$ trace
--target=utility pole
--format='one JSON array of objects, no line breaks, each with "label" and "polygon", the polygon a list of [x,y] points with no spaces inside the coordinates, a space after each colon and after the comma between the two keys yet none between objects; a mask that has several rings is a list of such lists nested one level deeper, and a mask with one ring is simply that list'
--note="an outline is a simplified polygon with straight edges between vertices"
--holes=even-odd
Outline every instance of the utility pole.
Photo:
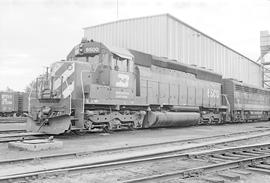
[{"label": "utility pole", "polygon": [[118,19],[118,0],[117,1],[117,21]]},{"label": "utility pole", "polygon": [[263,74],[262,79],[263,87],[270,88],[270,64],[269,60],[265,60],[264,56],[270,53],[270,35],[268,31],[261,31],[260,34],[260,43],[261,53],[261,57],[262,73]]}]

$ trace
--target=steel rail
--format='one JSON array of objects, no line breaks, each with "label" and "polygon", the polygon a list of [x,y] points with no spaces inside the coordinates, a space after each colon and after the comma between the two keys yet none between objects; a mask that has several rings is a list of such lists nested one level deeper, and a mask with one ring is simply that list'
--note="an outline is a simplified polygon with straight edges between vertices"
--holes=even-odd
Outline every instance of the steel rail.
[{"label": "steel rail", "polygon": [[26,132],[26,130],[14,129],[10,130],[0,130],[0,134],[3,134],[16,133],[14,132],[18,133],[22,133]]},{"label": "steel rail", "polygon": [[[265,132],[270,131],[270,129],[261,129],[259,130],[255,130],[239,132],[227,134],[217,135],[206,137],[199,137],[187,139],[182,140],[178,140],[166,142],[156,143],[158,145],[166,144],[168,143],[172,143],[187,142],[191,140],[199,140],[215,138],[222,137],[227,137],[237,135],[254,133]],[[25,132],[27,133],[23,133],[7,134],[1,134],[0,132],[0,142],[1,144],[1,139],[17,137],[34,136],[48,136],[48,134],[32,132]],[[144,146],[148,146],[148,144],[147,144]],[[142,146],[141,144],[140,146]]]},{"label": "steel rail", "polygon": [[7,134],[0,134],[0,139],[3,138],[3,139],[6,138],[18,137],[31,136],[48,135],[43,133],[37,133],[27,132],[25,133],[21,133]]},{"label": "steel rail", "polygon": [[22,123],[26,123],[26,121],[21,120],[23,121],[14,121],[16,120],[12,121],[1,121],[0,119],[0,125],[3,124],[15,124],[13,123],[17,124],[15,123],[21,124]]},{"label": "steel rail", "polygon": [[216,164],[203,166],[195,168],[192,168],[184,170],[172,172],[156,175],[148,176],[136,179],[127,180],[122,182],[126,183],[147,182],[150,181],[160,181],[166,179],[177,177],[177,178],[182,179],[201,175],[214,172],[228,169],[237,168],[244,165],[245,166],[251,166],[259,162],[263,162],[269,159],[270,159],[270,155],[262,155],[264,156],[259,156],[248,158],[238,160],[223,162],[225,163],[220,163]]},{"label": "steel rail", "polygon": [[[191,158],[202,158],[211,156],[213,154],[220,154],[229,155],[230,157],[230,153],[234,153],[240,151],[247,152],[255,154],[261,154],[265,152],[266,153],[270,153],[270,143],[261,143],[259,144],[254,144],[241,146],[224,148],[212,150],[207,150],[198,152],[194,152],[188,153],[188,157]],[[242,156],[244,156],[243,154]]]},{"label": "steel rail", "polygon": [[1,139],[0,137],[0,144],[3,143],[13,142],[27,140],[32,140],[43,139],[47,139],[46,137],[36,136],[28,136],[24,137],[17,137],[9,138]]},{"label": "steel rail", "polygon": [[27,119],[26,117],[0,117],[0,124],[3,123],[26,123]]},{"label": "steel rail", "polygon": [[20,133],[16,133],[6,134],[1,134],[0,132],[0,144],[2,143],[6,143],[16,141],[28,140],[41,139],[45,137],[43,136],[47,137],[48,135],[40,133],[24,132]]}]

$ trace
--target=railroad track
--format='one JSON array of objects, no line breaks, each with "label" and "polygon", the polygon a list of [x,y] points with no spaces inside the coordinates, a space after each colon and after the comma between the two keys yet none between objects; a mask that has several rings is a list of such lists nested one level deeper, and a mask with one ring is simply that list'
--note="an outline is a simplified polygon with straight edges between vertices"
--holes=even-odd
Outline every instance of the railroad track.
[{"label": "railroad track", "polygon": [[6,143],[16,141],[20,141],[25,139],[26,140],[31,140],[44,138],[44,136],[47,137],[47,135],[41,133],[37,133],[25,132],[24,131],[20,133],[1,134],[0,132],[0,144],[2,143]]},{"label": "railroad track", "polygon": [[0,130],[0,134],[9,134],[14,133],[12,134],[17,133],[24,133],[27,131],[25,130],[19,130],[13,129],[15,130]]},{"label": "railroad track", "polygon": [[0,117],[0,124],[9,123],[25,123],[27,119],[26,117]]},{"label": "railroad track", "polygon": [[[146,152],[140,151],[131,152],[119,155],[111,152],[119,150],[123,151],[126,148],[113,149],[95,152],[78,152],[76,153],[52,155],[40,157],[11,160],[7,160],[0,162],[0,166],[4,168],[4,164],[12,163],[12,166],[19,162],[37,160],[39,161],[57,158],[64,158],[65,164],[58,163],[53,165],[42,165],[42,168],[36,166],[31,170],[26,168],[26,170],[22,169],[13,174],[9,172],[6,175],[0,172],[0,181],[27,179],[35,179],[42,176],[55,175],[64,173],[80,172],[80,171],[106,168],[111,167],[117,167],[127,165],[135,165],[139,163],[142,164],[148,162],[158,161],[178,158],[185,158],[193,161],[198,159],[203,160],[207,158],[219,163],[214,164],[180,171],[142,177],[139,179],[133,179],[123,181],[131,182],[146,181],[170,178],[181,175],[191,175],[191,172],[197,174],[203,170],[207,170],[225,169],[219,167],[237,167],[241,162],[245,163],[264,160],[269,158],[270,150],[270,144],[260,144],[249,146],[234,147],[209,151],[202,151],[199,153],[182,153],[187,150],[194,150],[219,144],[229,143],[267,135],[268,133],[261,133],[261,135],[257,134],[246,136],[215,140],[197,144],[188,144],[175,148],[172,147],[161,150],[155,149]],[[80,159],[83,161],[75,161],[75,163],[71,160],[67,161],[67,156],[84,157],[91,154],[90,159]],[[110,152],[106,155],[98,154],[98,153]]]},{"label": "railroad track", "polygon": [[[257,171],[266,173],[270,174],[270,144],[268,143],[266,144],[260,144],[244,146],[232,148],[228,148],[215,150],[205,151],[187,154],[184,155],[193,159],[208,160],[212,160],[218,162],[211,165],[200,166],[195,168],[190,168],[183,170],[173,172],[169,172],[161,174],[142,177],[135,179],[131,179],[122,182],[128,183],[145,182],[149,182],[164,181],[169,179],[176,178],[180,181],[179,179],[185,179],[197,176],[201,176],[207,174],[219,171],[238,168],[243,167],[249,170]],[[173,156],[168,156],[165,158],[170,158]]]},{"label": "railroad track", "polygon": [[13,118],[7,119],[9,118],[1,119],[0,117],[0,134],[4,134],[19,133],[26,132],[25,119],[17,119],[17,120]]},{"label": "railroad track", "polygon": [[[257,130],[253,131],[234,133],[227,135],[218,135],[201,138],[194,138],[181,140],[169,141],[151,144],[140,145],[123,147],[107,149],[94,151],[78,151],[70,153],[66,153],[54,154],[50,153],[50,155],[30,157],[28,158],[12,159],[8,159],[0,161],[0,165],[7,163],[13,163],[27,161],[41,160],[45,160],[59,158],[65,158],[85,156],[103,153],[115,153],[123,151],[132,151],[140,149],[142,150],[152,148],[161,147],[159,146],[168,147],[167,151],[160,151],[159,153],[156,151],[152,153],[154,154],[148,153],[149,156],[156,155],[172,153],[178,153],[187,150],[191,150],[195,148],[202,148],[208,146],[216,145],[220,144],[229,143],[255,138],[266,136],[270,135],[270,130]],[[29,140],[25,137],[30,136],[29,139],[34,138],[32,139],[44,138],[44,135],[39,133],[25,133],[23,138]],[[6,137],[14,137],[21,141],[22,136],[16,136],[20,134],[15,134],[11,135],[7,135]],[[200,143],[197,141],[210,141],[205,143]],[[168,146],[174,146],[172,149]],[[1,142],[1,134],[0,136],[0,144]],[[8,142],[11,139],[7,139]],[[17,141],[15,139],[11,141]]]},{"label": "railroad track", "polygon": [[[20,141],[23,139],[31,140],[32,139],[39,139],[43,137],[41,136],[45,136],[47,137],[48,135],[40,133],[28,132],[22,131],[18,131],[21,133],[1,133],[1,130],[0,132],[0,144],[2,143],[6,143],[16,141]],[[220,138],[232,136],[242,135],[255,133],[270,132],[270,129],[266,128],[268,129],[263,129],[255,130],[244,132],[233,133],[231,134],[217,135],[208,137],[200,138],[195,138],[182,140],[178,140],[166,142],[157,143],[154,145],[165,145],[169,143],[171,144],[176,143],[183,143],[196,140],[209,140],[215,138]],[[65,137],[65,135],[59,136],[60,137]],[[145,145],[145,147],[149,147],[149,145]],[[16,130],[12,132],[18,132]],[[140,147],[144,147],[142,146],[140,145]],[[128,148],[130,147],[125,147]],[[67,133],[66,135],[68,135]]]}]

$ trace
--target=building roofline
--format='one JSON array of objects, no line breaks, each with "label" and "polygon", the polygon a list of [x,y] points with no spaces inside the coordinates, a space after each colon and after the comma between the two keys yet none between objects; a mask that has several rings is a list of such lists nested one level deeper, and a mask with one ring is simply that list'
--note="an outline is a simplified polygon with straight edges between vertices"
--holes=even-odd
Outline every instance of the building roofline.
[{"label": "building roofline", "polygon": [[198,32],[208,38],[214,41],[230,50],[245,58],[250,61],[258,65],[258,66],[262,66],[260,64],[254,61],[246,56],[235,50],[224,44],[217,40],[206,34],[191,26],[175,17],[169,14],[165,14],[169,17],[182,24],[183,24],[188,27],[192,29],[197,32]]},{"label": "building roofline", "polygon": [[204,36],[221,45],[235,53],[243,57],[253,63],[259,66],[261,66],[262,65],[258,63],[249,58],[248,57],[233,49],[208,35],[202,32],[197,29],[182,21],[168,13],[164,13],[166,14],[161,14],[155,15],[131,18],[127,19],[123,19],[115,21],[105,23],[92,26],[84,27],[83,30],[87,30],[88,29],[97,27],[102,26],[103,26],[115,23],[123,22],[131,20],[137,20],[142,19],[155,17],[164,16],[168,17],[182,24],[199,33]]},{"label": "building roofline", "polygon": [[114,21],[104,23],[91,26],[85,27],[84,26],[83,30],[88,30],[86,29],[97,27],[111,24],[115,23],[128,21],[131,20],[136,20],[148,18],[163,16],[166,16],[170,14],[166,13],[162,13],[164,14],[151,15],[149,16],[137,17],[125,19],[122,19]]}]

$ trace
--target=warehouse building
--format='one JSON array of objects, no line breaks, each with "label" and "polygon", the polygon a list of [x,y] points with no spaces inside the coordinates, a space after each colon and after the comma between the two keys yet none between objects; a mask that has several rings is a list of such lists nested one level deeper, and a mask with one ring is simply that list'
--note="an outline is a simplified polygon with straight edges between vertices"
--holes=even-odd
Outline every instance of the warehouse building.
[{"label": "warehouse building", "polygon": [[233,78],[244,82],[250,84],[258,86],[262,86],[262,69],[260,65],[245,56],[223,44],[209,36],[190,26],[169,14],[163,14],[161,15],[151,16],[117,21],[84,28],[84,35],[87,39],[91,39],[102,42],[106,44],[136,50],[158,56],[167,58],[199,67],[204,67],[219,73],[222,73],[225,78]]}]

